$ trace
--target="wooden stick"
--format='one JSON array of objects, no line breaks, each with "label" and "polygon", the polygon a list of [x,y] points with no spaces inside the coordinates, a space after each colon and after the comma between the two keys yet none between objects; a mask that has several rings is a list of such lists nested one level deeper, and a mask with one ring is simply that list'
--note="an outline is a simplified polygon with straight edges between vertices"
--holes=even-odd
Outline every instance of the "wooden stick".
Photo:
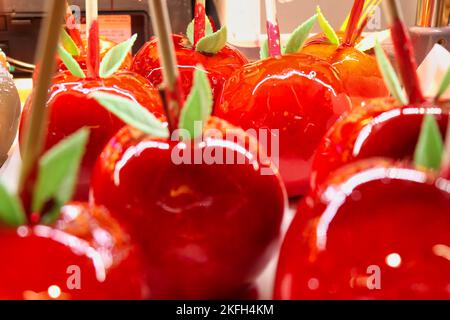
[{"label": "wooden stick", "polygon": [[93,78],[99,78],[100,58],[100,40],[99,36],[98,13],[98,0],[86,0],[86,33],[88,42],[87,49],[87,69],[88,77]]},{"label": "wooden stick", "polygon": [[404,21],[401,13],[399,5],[397,0],[386,0],[381,3],[383,3],[385,12],[390,26],[392,39],[399,68],[405,89],[409,98],[409,103],[421,103],[425,101],[420,85],[417,73],[417,66],[414,55],[412,44],[409,33],[403,21]]},{"label": "wooden stick", "polygon": [[24,190],[27,180],[37,164],[38,159],[41,154],[45,137],[45,131],[47,120],[47,110],[46,105],[48,97],[48,91],[51,85],[52,79],[55,72],[55,58],[60,37],[61,31],[61,26],[64,20],[65,10],[65,5],[64,1],[56,0],[50,0],[49,14],[44,23],[42,31],[40,32],[39,43],[36,60],[39,64],[40,68],[31,104],[30,115],[25,125],[25,133],[22,163],[19,181],[19,194]]},{"label": "wooden stick", "polygon": [[199,40],[200,41],[205,35],[206,12],[205,9],[205,0],[196,0],[195,10],[194,23],[194,46],[196,46]]},{"label": "wooden stick", "polygon": [[266,12],[266,25],[268,37],[268,43],[269,55],[272,57],[281,55],[280,32],[277,16],[276,0],[265,0]]},{"label": "wooden stick", "polygon": [[163,73],[166,97],[165,109],[170,131],[172,131],[177,128],[180,109],[184,103],[184,98],[176,60],[171,28],[170,23],[166,0],[149,0],[149,3],[153,28],[158,39],[158,51]]},{"label": "wooden stick", "polygon": [[85,4],[86,8],[86,35],[88,39],[89,37],[89,33],[93,23],[98,20],[98,0],[86,0]]}]

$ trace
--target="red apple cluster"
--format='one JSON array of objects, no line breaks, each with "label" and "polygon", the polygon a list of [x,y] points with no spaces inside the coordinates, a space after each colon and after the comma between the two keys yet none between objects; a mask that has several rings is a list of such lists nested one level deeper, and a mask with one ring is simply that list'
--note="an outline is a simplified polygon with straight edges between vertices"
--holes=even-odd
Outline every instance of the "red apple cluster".
[{"label": "red apple cluster", "polygon": [[[426,148],[442,137],[432,154],[441,157],[449,122],[450,102],[439,98],[401,101],[401,89],[385,84],[384,78],[391,76],[375,56],[358,50],[354,44],[360,39],[362,2],[356,0],[346,32],[331,32],[319,9],[317,16],[325,32],[310,38],[305,37],[298,50],[252,62],[226,41],[226,28],[214,31],[204,18],[193,22],[186,35],[171,35],[181,92],[167,88],[164,97],[158,87],[165,83],[158,39],[152,38],[131,58],[132,39],[117,46],[106,40],[100,42],[101,52],[92,52],[92,38],[80,43],[80,55],[72,56],[61,47],[57,73],[50,88],[47,104],[48,120],[43,143],[45,153],[82,128],[88,128],[90,132],[78,174],[73,201],[63,205],[56,219],[46,224],[39,212],[32,212],[30,199],[22,195],[27,222],[11,226],[0,212],[0,260],[9,262],[0,264],[0,299],[227,299],[248,297],[261,273],[275,255],[281,239],[281,226],[289,198],[301,197],[296,214],[281,247],[274,289],[274,299],[449,299],[450,181],[444,169],[429,166]],[[33,95],[22,111],[19,139],[23,149]],[[194,120],[202,120],[203,129],[199,135],[174,137],[178,131],[189,133]],[[174,161],[174,155],[201,155],[203,161]],[[431,117],[436,120],[435,127],[426,129],[424,118]],[[55,205],[56,198],[45,203],[44,209]],[[227,163],[226,159],[244,159],[242,163]],[[224,162],[204,161],[208,156]],[[198,32],[198,22],[206,27]],[[301,38],[301,28],[294,35]]]}]

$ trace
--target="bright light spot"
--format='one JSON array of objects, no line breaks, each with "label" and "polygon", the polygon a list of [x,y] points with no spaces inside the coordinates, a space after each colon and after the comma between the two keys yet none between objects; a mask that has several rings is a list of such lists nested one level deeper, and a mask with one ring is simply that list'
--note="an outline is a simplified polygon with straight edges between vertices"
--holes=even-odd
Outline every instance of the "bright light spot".
[{"label": "bright light spot", "polygon": [[319,280],[315,278],[311,278],[308,282],[308,286],[310,290],[317,290],[319,286]]},{"label": "bright light spot", "polygon": [[17,233],[19,237],[24,237],[28,236],[29,232],[29,231],[28,227],[24,226],[20,226],[19,228],[18,226]]},{"label": "bright light spot", "polygon": [[53,285],[48,288],[48,294],[52,299],[56,299],[60,297],[61,293],[61,292],[60,288],[56,285]]},{"label": "bright light spot", "polygon": [[386,264],[391,267],[394,268],[396,268],[400,266],[401,262],[401,256],[397,253],[390,253],[386,258]]},{"label": "bright light spot", "polygon": [[450,247],[447,246],[443,244],[438,244],[434,246],[433,247],[432,249],[434,254],[438,256],[446,259],[450,261]]}]

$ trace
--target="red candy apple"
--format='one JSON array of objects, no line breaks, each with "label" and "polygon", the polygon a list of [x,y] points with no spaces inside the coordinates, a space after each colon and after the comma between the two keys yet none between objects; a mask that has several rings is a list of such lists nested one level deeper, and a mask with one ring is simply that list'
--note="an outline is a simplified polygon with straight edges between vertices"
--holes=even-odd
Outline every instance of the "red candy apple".
[{"label": "red candy apple", "polygon": [[145,297],[145,285],[137,249],[104,208],[92,207],[82,203],[70,203],[62,208],[60,217],[54,225],[24,225],[17,227],[0,226],[0,257],[3,262],[0,266],[0,299],[29,300],[60,299],[141,299]]},{"label": "red candy apple", "polygon": [[[221,89],[225,80],[238,68],[249,62],[237,49],[232,46],[223,42],[221,49],[216,52],[205,52],[197,50],[187,37],[180,35],[172,35],[176,59],[180,76],[181,83],[185,96],[191,91],[193,75],[197,65],[201,64],[208,75],[213,89],[214,95],[217,96]],[[156,88],[162,84],[162,75],[157,46],[157,39],[155,38],[145,44],[135,56],[131,70],[147,78]],[[226,39],[226,32],[222,29],[216,32],[225,33],[225,41]]]},{"label": "red candy apple", "polygon": [[387,57],[379,45],[374,48],[388,86],[396,99],[380,99],[362,103],[359,108],[355,108],[341,121],[335,124],[319,146],[313,166],[312,183],[313,189],[317,186],[335,169],[345,164],[361,159],[380,156],[396,159],[412,159],[415,145],[421,129],[421,125],[424,114],[431,114],[437,119],[442,133],[445,132],[450,111],[450,101],[439,101],[439,97],[445,90],[449,82],[443,82],[437,95],[434,99],[424,99],[416,71],[416,65],[413,55],[412,45],[406,29],[403,24],[398,18],[399,14],[394,14],[397,18],[393,23],[391,34],[396,52],[397,61],[407,95],[404,94],[399,81]]},{"label": "red candy apple", "polygon": [[358,50],[354,47],[365,24],[357,24],[361,18],[363,10],[364,0],[355,0],[354,4],[345,33],[336,34],[332,40],[322,34],[318,35],[307,41],[301,52],[312,55],[324,59],[336,68],[349,96],[357,102],[369,98],[387,97],[390,94],[385,85],[376,60],[374,57]]},{"label": "red candy apple", "polygon": [[[11,193],[0,182],[0,258],[3,262],[0,267],[0,299],[140,299],[146,297],[146,285],[138,249],[105,208],[84,203],[68,203],[73,193],[80,162],[87,143],[89,130],[82,128],[39,157],[33,167],[34,173],[19,190],[29,191],[28,195],[31,201]],[[26,135],[31,135],[33,131],[28,131]],[[25,156],[24,163],[29,160]],[[40,105],[34,102],[35,107]]]},{"label": "red candy apple", "polygon": [[[50,90],[50,98],[48,102],[49,118],[45,148],[48,149],[75,131],[85,126],[91,128],[91,133],[89,142],[81,168],[76,199],[87,199],[89,187],[91,172],[98,155],[109,140],[125,123],[99,105],[95,100],[88,97],[89,93],[100,91],[113,93],[139,102],[150,111],[161,115],[162,107],[158,91],[152,87],[150,83],[139,75],[129,72],[118,72],[114,76],[102,79],[81,79],[72,75],[66,71],[57,75]],[[30,104],[25,105],[21,123],[21,131],[26,120]]]},{"label": "red candy apple", "polygon": [[403,105],[392,99],[378,99],[365,103],[359,108],[354,109],[345,117],[332,127],[319,145],[313,164],[311,187],[315,188],[322,183],[331,172],[344,165],[362,159],[373,157],[385,157],[400,160],[412,160],[415,148],[420,131],[424,113],[434,115],[438,121],[442,135],[445,132],[450,112],[450,101],[445,101]]},{"label": "red candy apple", "polygon": [[422,171],[388,160],[370,159],[354,163],[335,171],[329,179],[302,201],[282,247],[275,285],[275,299],[450,299],[450,271],[449,249],[450,243],[450,181],[429,172]]},{"label": "red candy apple", "polygon": [[[181,153],[186,144],[148,136],[128,127],[124,128],[112,139],[103,152],[95,169],[92,182],[92,195],[95,203],[104,205],[114,211],[117,219],[126,225],[143,248],[149,272],[149,284],[153,298],[232,298],[251,285],[274,252],[274,245],[278,238],[285,200],[279,177],[268,163],[259,162],[257,152],[240,147],[237,143],[225,139],[222,134],[234,132],[239,140],[250,139],[244,132],[216,118],[211,118],[205,129],[217,129],[220,136],[216,138],[206,137],[204,142],[192,145],[192,154],[199,153],[205,155],[224,154],[248,159],[245,164],[176,164],[172,155]],[[262,175],[265,169],[267,175]]]},{"label": "red candy apple", "polygon": [[[125,127],[110,141],[100,156],[93,174],[91,194],[93,201],[114,211],[115,216],[129,231],[141,246],[145,255],[150,290],[153,298],[188,299],[232,298],[240,295],[251,286],[273,254],[276,242],[280,235],[280,226],[286,201],[284,189],[276,169],[267,158],[256,140],[223,120],[209,116],[212,106],[212,97],[206,76],[202,71],[198,71],[192,93],[184,106],[178,125],[178,130],[188,130],[199,111],[202,116],[203,130],[196,138],[168,139],[167,128],[160,124],[159,136],[145,134],[130,127]],[[103,94],[95,94],[96,98],[108,108],[108,101],[115,100],[114,106],[121,105],[120,101]]]},{"label": "red candy apple", "polygon": [[[215,107],[215,115],[245,129],[252,129],[269,131],[268,137],[273,139],[279,148],[279,164],[280,172],[290,196],[301,195],[307,190],[311,168],[312,157],[318,144],[331,125],[337,120],[342,113],[350,108],[350,103],[335,69],[326,62],[313,56],[300,54],[291,54],[267,59],[249,64],[234,73],[230,79],[225,83],[223,92]],[[278,134],[273,130],[279,130]]]},{"label": "red candy apple", "polygon": [[[123,122],[102,107],[94,100],[88,97],[89,93],[100,91],[109,92],[138,102],[150,111],[160,115],[162,111],[162,103],[157,90],[144,78],[139,75],[129,71],[116,71],[122,62],[116,61],[116,68],[104,77],[80,77],[76,71],[67,71],[57,74],[50,89],[50,97],[47,104],[49,109],[49,117],[45,148],[48,149],[65,137],[69,135],[82,127],[91,127],[91,135],[80,173],[77,192],[75,198],[79,200],[87,199],[92,168],[98,155],[109,140],[124,124]],[[23,114],[22,113],[21,132],[28,115],[30,104],[26,103]],[[105,65],[112,65],[111,58]],[[77,71],[84,76],[82,69]],[[127,56],[122,54],[123,59]],[[75,77],[72,73],[77,74]]]}]

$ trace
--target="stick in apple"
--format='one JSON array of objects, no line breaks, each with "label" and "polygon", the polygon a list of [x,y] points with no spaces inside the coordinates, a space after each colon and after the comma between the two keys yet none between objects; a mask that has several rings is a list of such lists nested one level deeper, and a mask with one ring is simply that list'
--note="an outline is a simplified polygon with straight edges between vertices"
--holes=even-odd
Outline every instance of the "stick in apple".
[{"label": "stick in apple", "polygon": [[99,27],[98,25],[98,0],[86,0],[86,32],[88,43],[87,66],[88,76],[92,78],[99,78],[100,53]]},{"label": "stick in apple", "polygon": [[383,2],[384,8],[391,31],[391,35],[398,64],[400,73],[402,78],[405,89],[409,98],[409,103],[420,103],[425,101],[422,92],[416,70],[417,70],[417,65],[415,59],[411,40],[403,19],[398,2],[397,0],[385,0]]},{"label": "stick in apple", "polygon": [[194,23],[194,46],[196,46],[199,40],[200,41],[205,35],[206,12],[205,5],[205,0],[196,0],[195,8]]},{"label": "stick in apple", "polygon": [[353,5],[347,26],[345,33],[345,36],[343,44],[346,46],[353,46],[354,42],[356,39],[357,31],[359,22],[361,18],[363,12],[365,0],[355,0]]},{"label": "stick in apple", "polygon": [[29,119],[25,125],[24,147],[22,157],[23,162],[21,168],[19,184],[19,193],[28,192],[28,188],[27,181],[35,168],[39,157],[42,151],[44,138],[44,131],[46,126],[47,118],[46,102],[48,98],[48,90],[51,84],[52,78],[55,72],[55,58],[57,51],[57,46],[60,38],[61,26],[64,20],[65,8],[65,2],[58,0],[51,0],[49,8],[50,13],[46,19],[42,30],[40,34],[38,51],[37,52],[37,61],[40,67],[31,105],[31,113]]},{"label": "stick in apple", "polygon": [[265,0],[266,12],[266,19],[267,19],[266,23],[268,39],[268,43],[269,55],[273,57],[281,55],[280,32],[277,16],[276,0]]},{"label": "stick in apple", "polygon": [[172,34],[166,0],[149,0],[152,24],[158,39],[158,51],[162,67],[163,67],[163,74],[165,90],[165,104],[164,104],[170,131],[172,131],[177,128],[180,109],[184,103],[184,97],[182,92],[182,88],[178,70],[176,66],[175,50],[171,35]]}]

